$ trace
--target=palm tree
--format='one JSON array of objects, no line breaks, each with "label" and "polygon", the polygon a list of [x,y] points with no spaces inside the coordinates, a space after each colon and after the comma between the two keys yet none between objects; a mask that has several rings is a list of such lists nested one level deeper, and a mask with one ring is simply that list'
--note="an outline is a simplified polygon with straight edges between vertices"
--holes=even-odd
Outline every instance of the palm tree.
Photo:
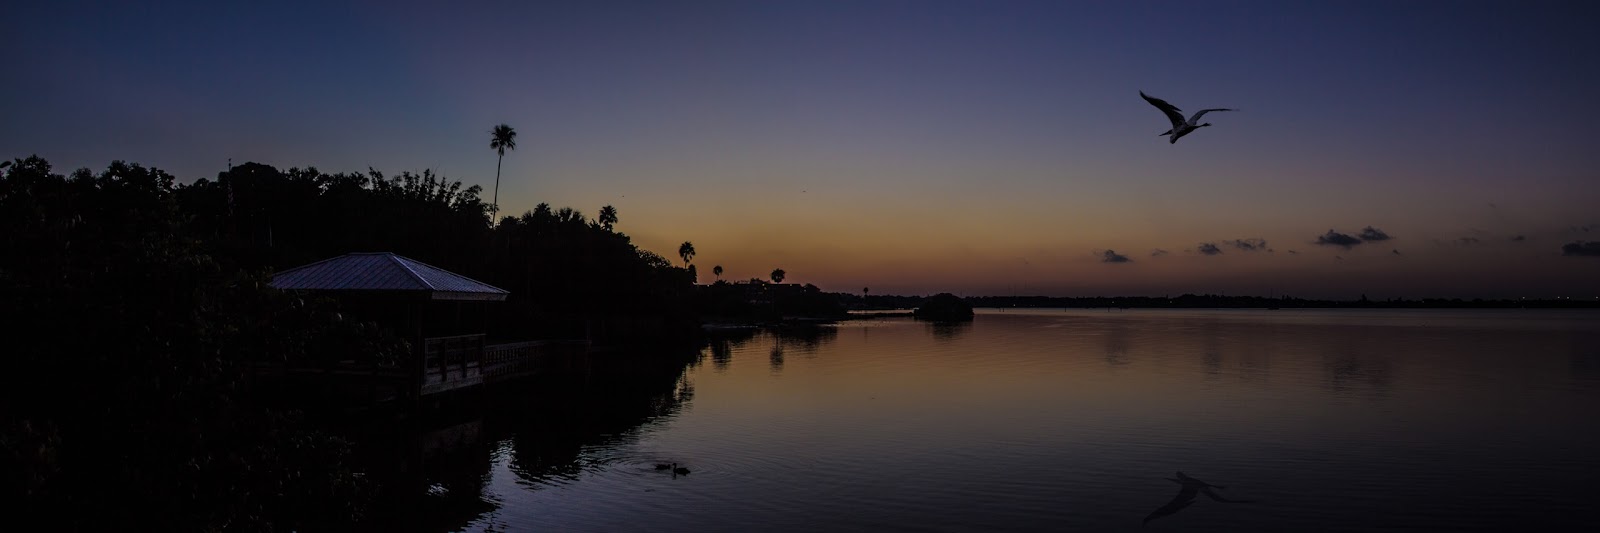
[{"label": "palm tree", "polygon": [[500,179],[501,162],[507,149],[515,150],[516,146],[515,140],[516,132],[512,127],[506,124],[500,124],[491,131],[492,136],[490,148],[496,150],[498,155],[497,164],[497,170],[494,195],[491,212],[491,223],[493,224],[498,211],[498,187]]},{"label": "palm tree", "polygon": [[569,207],[564,207],[556,211],[555,216],[558,222],[580,224],[584,224],[584,217],[581,212],[575,210]]},{"label": "palm tree", "polygon": [[601,207],[597,221],[604,230],[611,231],[618,220],[617,209],[610,205]]},{"label": "palm tree", "polygon": [[778,283],[781,284],[786,275],[786,273],[783,269],[779,268],[772,271],[770,276],[774,283]]},{"label": "palm tree", "polygon": [[686,265],[690,262],[696,253],[694,247],[691,242],[686,241],[680,245],[678,252],[681,258],[685,261]]},{"label": "palm tree", "polygon": [[714,274],[719,280],[724,270],[721,265],[716,265],[713,269]]}]

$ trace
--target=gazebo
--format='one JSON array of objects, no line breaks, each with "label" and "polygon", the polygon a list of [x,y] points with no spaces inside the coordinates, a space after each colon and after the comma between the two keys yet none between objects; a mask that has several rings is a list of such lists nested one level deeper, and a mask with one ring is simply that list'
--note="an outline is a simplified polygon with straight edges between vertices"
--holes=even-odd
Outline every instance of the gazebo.
[{"label": "gazebo", "polygon": [[495,346],[486,346],[486,336],[478,325],[484,322],[481,315],[464,323],[462,319],[463,303],[504,301],[510,295],[507,291],[407,257],[385,253],[350,253],[276,273],[269,285],[282,290],[326,293],[392,327],[412,341],[412,361],[402,364],[403,374],[414,386],[409,393],[415,397],[483,384],[487,379],[510,376],[526,370],[536,343],[519,343]]}]

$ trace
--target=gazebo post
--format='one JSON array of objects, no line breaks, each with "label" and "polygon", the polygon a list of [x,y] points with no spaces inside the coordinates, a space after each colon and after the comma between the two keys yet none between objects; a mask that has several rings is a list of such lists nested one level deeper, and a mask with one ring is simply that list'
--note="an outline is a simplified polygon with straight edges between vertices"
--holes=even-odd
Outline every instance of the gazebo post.
[{"label": "gazebo post", "polygon": [[423,329],[426,306],[426,300],[408,305],[414,346],[413,352],[415,373],[415,387],[414,394],[418,401],[419,407],[425,384],[427,380],[426,339]]}]

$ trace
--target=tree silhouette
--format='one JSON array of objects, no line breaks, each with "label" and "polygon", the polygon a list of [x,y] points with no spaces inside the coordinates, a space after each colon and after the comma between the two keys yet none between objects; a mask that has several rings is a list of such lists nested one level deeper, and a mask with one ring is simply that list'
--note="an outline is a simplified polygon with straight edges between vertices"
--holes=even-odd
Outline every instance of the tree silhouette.
[{"label": "tree silhouette", "polygon": [[512,127],[506,124],[500,124],[491,131],[492,136],[490,148],[496,150],[498,155],[495,188],[490,220],[492,224],[498,212],[498,188],[500,180],[500,172],[504,154],[507,149],[516,149],[515,141],[516,133]]},{"label": "tree silhouette", "polygon": [[585,218],[581,212],[568,207],[563,207],[555,212],[555,217],[559,222],[575,224],[584,224]]},{"label": "tree silhouette", "polygon": [[716,277],[720,279],[723,272],[723,268],[720,264],[713,267],[713,272]]},{"label": "tree silhouette", "polygon": [[782,283],[786,276],[786,272],[780,268],[772,271],[770,277],[774,283]]},{"label": "tree silhouette", "polygon": [[692,242],[686,241],[680,245],[678,252],[680,256],[686,264],[690,263],[696,252]]},{"label": "tree silhouette", "polygon": [[[186,185],[156,169],[116,161],[103,172],[56,173],[39,157],[0,164],[0,267],[0,322],[31,334],[6,340],[6,368],[33,377],[0,390],[0,469],[15,478],[19,505],[59,519],[58,530],[101,530],[105,524],[140,523],[159,530],[282,529],[353,530],[369,500],[391,492],[389,476],[356,474],[352,447],[257,394],[287,397],[298,385],[256,387],[257,363],[317,367],[355,362],[402,369],[414,352],[402,335],[411,328],[400,310],[286,293],[267,287],[267,273],[358,250],[389,250],[509,290],[518,297],[453,322],[484,323],[478,331],[500,338],[577,338],[592,333],[597,342],[632,342],[641,337],[691,339],[698,336],[693,272],[633,244],[627,236],[590,223],[576,210],[540,204],[527,213],[484,224],[492,206],[479,199],[480,189],[424,171],[386,175],[377,171],[329,174],[310,168],[279,169],[249,162]],[[63,512],[103,491],[120,495],[91,514]],[[416,334],[433,335],[455,327],[428,320]],[[601,211],[614,225],[615,208]]]},{"label": "tree silhouette", "polygon": [[601,207],[597,221],[603,229],[610,232],[618,221],[617,211],[616,208],[610,205]]}]

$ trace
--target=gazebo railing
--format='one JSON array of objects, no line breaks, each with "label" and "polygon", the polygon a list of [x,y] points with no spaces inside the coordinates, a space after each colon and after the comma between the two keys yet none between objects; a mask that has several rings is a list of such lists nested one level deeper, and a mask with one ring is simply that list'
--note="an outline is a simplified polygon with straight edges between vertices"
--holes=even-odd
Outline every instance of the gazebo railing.
[{"label": "gazebo railing", "polygon": [[454,373],[462,379],[480,367],[485,351],[487,337],[483,334],[472,334],[444,337],[434,337],[425,339],[425,351],[424,372],[438,375],[441,381],[448,381]]}]

